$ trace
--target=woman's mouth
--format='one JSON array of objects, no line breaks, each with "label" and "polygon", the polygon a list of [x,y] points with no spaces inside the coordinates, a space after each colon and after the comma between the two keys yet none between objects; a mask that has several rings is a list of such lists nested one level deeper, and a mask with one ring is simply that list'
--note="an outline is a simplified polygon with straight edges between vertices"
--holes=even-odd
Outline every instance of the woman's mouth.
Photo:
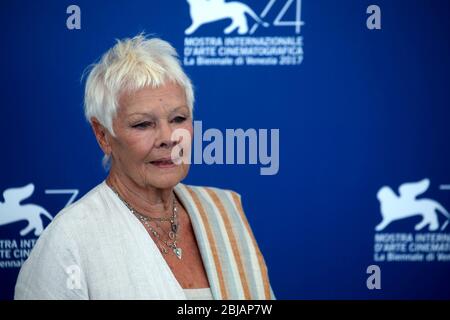
[{"label": "woman's mouth", "polygon": [[165,159],[154,160],[149,163],[159,168],[170,168],[176,166],[176,164],[170,159],[172,158],[163,158]]}]

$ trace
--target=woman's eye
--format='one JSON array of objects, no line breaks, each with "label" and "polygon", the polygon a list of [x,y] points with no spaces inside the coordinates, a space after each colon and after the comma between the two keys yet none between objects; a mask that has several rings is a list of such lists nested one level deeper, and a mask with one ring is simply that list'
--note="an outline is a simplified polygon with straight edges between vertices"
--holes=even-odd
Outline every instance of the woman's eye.
[{"label": "woman's eye", "polygon": [[134,128],[136,128],[141,129],[146,128],[152,125],[152,123],[150,122],[144,122],[131,126]]},{"label": "woman's eye", "polygon": [[186,120],[186,117],[180,116],[178,116],[174,118],[173,121],[173,122],[177,123],[181,123]]}]

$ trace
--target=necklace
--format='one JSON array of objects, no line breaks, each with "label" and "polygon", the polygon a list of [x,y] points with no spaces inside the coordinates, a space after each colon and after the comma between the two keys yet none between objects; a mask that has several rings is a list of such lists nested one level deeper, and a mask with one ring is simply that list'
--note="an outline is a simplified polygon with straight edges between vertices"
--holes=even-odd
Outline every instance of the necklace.
[{"label": "necklace", "polygon": [[[177,245],[179,228],[179,224],[177,210],[176,199],[174,196],[173,203],[173,208],[172,215],[168,217],[151,217],[145,216],[140,213],[133,208],[128,202],[124,200],[114,188],[111,185],[110,187],[113,191],[118,197],[125,205],[144,225],[157,240],[163,244],[158,246],[160,250],[163,254],[167,254],[169,252],[168,248],[175,254],[178,259],[182,259],[182,249]],[[150,221],[154,221],[160,229],[164,231],[158,222],[163,222],[170,221],[171,226],[170,230],[167,234],[168,238],[167,240],[162,238],[160,233],[154,228],[150,225]]]}]

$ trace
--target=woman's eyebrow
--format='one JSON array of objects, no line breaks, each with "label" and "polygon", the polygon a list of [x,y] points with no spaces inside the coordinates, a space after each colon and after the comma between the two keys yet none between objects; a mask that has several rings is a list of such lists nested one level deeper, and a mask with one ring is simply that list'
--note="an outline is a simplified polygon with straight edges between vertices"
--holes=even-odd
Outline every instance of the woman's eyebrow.
[{"label": "woman's eyebrow", "polygon": [[[155,117],[155,114],[151,112],[135,112],[127,115],[127,117],[138,116],[144,116]],[[168,112],[170,113],[168,114],[172,114],[181,110],[187,109],[185,110],[189,111],[189,109],[187,106],[183,105],[175,108]]]},{"label": "woman's eyebrow", "polygon": [[186,106],[185,105],[177,107],[172,110],[171,111],[170,113],[172,114],[178,111],[180,111],[184,109],[187,109],[185,110],[189,111],[189,108]]},{"label": "woman's eyebrow", "polygon": [[140,116],[144,116],[155,117],[155,115],[153,113],[149,112],[133,112],[135,113],[128,114],[127,117]]}]

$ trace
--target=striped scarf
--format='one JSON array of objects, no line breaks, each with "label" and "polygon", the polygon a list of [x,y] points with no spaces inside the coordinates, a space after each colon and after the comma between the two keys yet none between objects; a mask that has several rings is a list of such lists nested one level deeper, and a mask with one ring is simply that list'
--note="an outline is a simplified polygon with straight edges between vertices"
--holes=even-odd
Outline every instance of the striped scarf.
[{"label": "striped scarf", "polygon": [[235,192],[216,188],[192,186],[188,186],[180,183],[175,188],[175,192],[188,212],[190,217],[211,288],[214,299],[221,300],[236,299],[245,299],[258,300],[275,298],[269,282],[266,264],[243,211],[240,195]]}]

